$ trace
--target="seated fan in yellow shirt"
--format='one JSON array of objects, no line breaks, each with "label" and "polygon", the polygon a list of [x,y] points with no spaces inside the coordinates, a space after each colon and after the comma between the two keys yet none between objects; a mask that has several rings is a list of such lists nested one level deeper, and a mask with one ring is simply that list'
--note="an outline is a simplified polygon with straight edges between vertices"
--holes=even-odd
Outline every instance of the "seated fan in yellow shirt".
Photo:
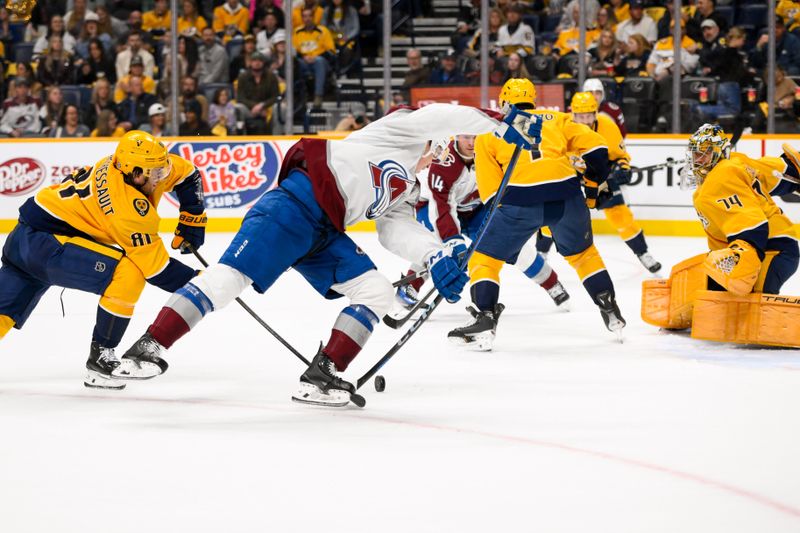
[{"label": "seated fan in yellow shirt", "polygon": [[188,244],[196,248],[204,243],[206,219],[201,175],[189,161],[168,152],[165,146],[150,134],[134,130],[124,135],[114,153],[89,166],[79,168],[60,183],[40,190],[20,207],[19,221],[4,243],[0,272],[0,339],[12,328],[21,329],[49,286],[58,286],[93,293],[100,296],[87,366],[86,387],[121,389],[126,385],[115,379],[120,364],[114,350],[124,334],[146,281],[170,293],[178,289],[197,274],[194,269],[170,257],[158,233],[160,220],[157,207],[164,193],[172,191],[179,200],[181,213],[171,247],[189,253]]}]

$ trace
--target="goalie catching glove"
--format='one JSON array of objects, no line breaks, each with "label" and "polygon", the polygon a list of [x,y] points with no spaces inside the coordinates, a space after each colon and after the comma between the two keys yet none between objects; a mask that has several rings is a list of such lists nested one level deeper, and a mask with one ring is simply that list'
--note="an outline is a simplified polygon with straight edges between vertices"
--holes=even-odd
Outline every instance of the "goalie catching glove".
[{"label": "goalie catching glove", "polygon": [[501,123],[493,132],[496,137],[501,138],[507,143],[519,146],[523,149],[529,150],[535,145],[541,144],[541,132],[543,123],[543,119],[537,115],[531,115],[520,110],[511,104],[510,109]]},{"label": "goalie catching glove", "polygon": [[185,244],[191,245],[195,249],[199,249],[204,242],[205,232],[208,219],[205,213],[197,215],[185,211],[181,211],[178,224],[175,230],[173,239],[171,245],[172,249],[180,249],[182,254],[192,253]]},{"label": "goalie catching glove", "polygon": [[460,298],[460,294],[470,278],[466,273],[466,265],[462,263],[461,258],[466,254],[467,248],[462,238],[458,237],[447,241],[445,247],[429,258],[427,262],[432,281],[440,294],[450,303],[456,303]]},{"label": "goalie catching glove", "polygon": [[753,289],[760,273],[762,262],[755,248],[745,241],[737,239],[730,243],[729,247],[709,252],[704,261],[704,267],[707,275],[720,285],[730,292],[741,295],[749,294]]}]

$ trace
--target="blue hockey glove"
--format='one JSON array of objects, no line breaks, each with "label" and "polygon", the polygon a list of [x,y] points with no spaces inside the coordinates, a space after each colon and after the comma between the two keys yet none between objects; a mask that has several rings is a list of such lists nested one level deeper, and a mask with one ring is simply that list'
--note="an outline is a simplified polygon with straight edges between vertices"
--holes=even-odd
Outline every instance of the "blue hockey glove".
[{"label": "blue hockey glove", "polygon": [[171,245],[173,249],[180,249],[182,254],[192,253],[185,245],[187,243],[197,249],[201,247],[204,241],[206,226],[208,220],[206,214],[195,215],[181,210],[178,224],[175,230],[173,239]]},{"label": "blue hockey glove", "polygon": [[619,185],[626,185],[630,183],[632,179],[632,173],[630,168],[616,163],[612,171],[611,178]]},{"label": "blue hockey glove", "polygon": [[531,115],[520,110],[515,106],[511,106],[510,112],[505,117],[502,122],[494,131],[494,135],[502,139],[508,143],[520,146],[526,150],[530,150],[533,145],[537,145],[541,142],[542,118],[537,115]]},{"label": "blue hockey glove", "polygon": [[454,235],[454,236],[447,238],[444,242],[446,249],[455,260],[460,263],[465,255],[467,250],[466,242],[463,236],[459,234]]},{"label": "blue hockey glove", "polygon": [[[466,264],[462,269],[459,263],[457,256],[460,247],[458,245],[452,248],[446,247],[431,257],[428,261],[428,269],[431,275],[434,285],[438,291],[448,302],[453,303],[457,302],[460,298],[460,294],[465,286],[469,279],[465,271]],[[466,249],[464,246],[463,250],[465,253]]]}]

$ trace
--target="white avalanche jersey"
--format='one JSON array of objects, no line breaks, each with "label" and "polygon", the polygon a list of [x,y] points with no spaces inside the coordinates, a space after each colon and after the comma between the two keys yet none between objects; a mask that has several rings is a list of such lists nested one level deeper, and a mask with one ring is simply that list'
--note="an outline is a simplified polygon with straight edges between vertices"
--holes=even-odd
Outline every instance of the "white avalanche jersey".
[{"label": "white avalanche jersey", "polygon": [[417,110],[404,108],[393,112],[342,140],[329,140],[304,138],[291,148],[285,158],[279,179],[284,179],[290,170],[297,168],[302,170],[310,177],[316,200],[340,232],[350,225],[367,220],[375,220],[381,244],[403,258],[416,262],[424,260],[442,248],[439,240],[416,221],[414,207],[419,197],[419,189],[414,171],[428,141],[449,138],[457,134],[474,135],[490,132],[499,125],[498,119],[476,108],[449,104],[432,104]]}]

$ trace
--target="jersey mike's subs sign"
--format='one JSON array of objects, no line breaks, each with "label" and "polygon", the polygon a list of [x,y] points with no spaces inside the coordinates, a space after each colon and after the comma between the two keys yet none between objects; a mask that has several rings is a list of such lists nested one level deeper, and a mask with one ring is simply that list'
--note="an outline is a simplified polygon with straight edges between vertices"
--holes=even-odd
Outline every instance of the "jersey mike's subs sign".
[{"label": "jersey mike's subs sign", "polygon": [[[295,141],[287,138],[263,139],[244,138],[221,141],[179,139],[166,142],[171,153],[179,154],[194,164],[202,173],[207,210],[210,219],[240,219],[258,198],[273,187],[284,155]],[[117,143],[113,141],[29,141],[0,142],[0,227],[7,232],[18,217],[18,209],[25,199],[43,187],[60,182],[76,168],[94,163],[113,152]],[[634,172],[632,184],[624,187],[626,197],[638,220],[693,221],[698,220],[691,204],[692,192],[679,189],[678,166],[671,168]],[[631,136],[625,141],[634,167],[645,167],[665,162],[670,157],[679,161],[685,158],[686,139],[673,137]],[[800,137],[794,139],[778,139],[744,138],[738,143],[737,150],[753,157],[782,154],[781,143],[788,142],[800,146]],[[172,218],[177,216],[177,201],[167,195],[167,202],[162,202],[159,209],[163,217]],[[792,220],[800,220],[800,204],[788,204],[778,201]]]}]

